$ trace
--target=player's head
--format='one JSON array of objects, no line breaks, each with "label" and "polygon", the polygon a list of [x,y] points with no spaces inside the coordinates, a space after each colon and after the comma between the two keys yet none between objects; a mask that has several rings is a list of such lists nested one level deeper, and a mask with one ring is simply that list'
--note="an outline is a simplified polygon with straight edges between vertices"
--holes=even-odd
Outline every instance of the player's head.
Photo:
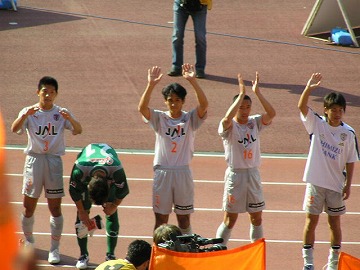
[{"label": "player's head", "polygon": [[166,86],[162,89],[162,94],[165,100],[169,100],[167,99],[173,94],[174,94],[179,98],[184,101],[187,94],[187,92],[185,88],[179,84],[177,83],[173,83]]},{"label": "player's head", "polygon": [[58,83],[56,79],[52,77],[48,76],[43,76],[45,77],[41,78],[38,84],[38,89],[39,91],[46,86],[52,86],[56,92],[57,94],[58,90]]},{"label": "player's head", "polygon": [[93,176],[90,181],[88,185],[88,190],[91,201],[96,205],[102,205],[107,202],[108,198],[109,191],[109,187],[106,178],[104,178],[97,176]]},{"label": "player's head", "polygon": [[341,93],[335,92],[331,92],[325,96],[324,99],[324,113],[331,126],[333,123],[335,126],[339,125],[343,116],[343,113],[345,113],[346,107],[346,101],[344,97]]},{"label": "player's head", "polygon": [[149,243],[143,240],[135,240],[129,244],[127,254],[125,259],[127,260],[134,265],[138,270],[140,266],[143,266],[142,269],[147,269],[149,262],[151,254],[152,247]]},{"label": "player's head", "polygon": [[165,243],[167,241],[171,240],[171,235],[179,236],[182,235],[180,228],[175,225],[169,224],[163,224],[156,228],[153,235],[153,242],[157,245],[161,243]]},{"label": "player's head", "polygon": [[[236,117],[237,121],[241,124],[247,123],[248,122],[248,118],[250,114],[251,110],[252,102],[251,98],[247,95],[245,95],[244,98],[241,103],[238,111],[237,112]],[[233,97],[233,102],[237,99],[239,95],[237,95]]]}]

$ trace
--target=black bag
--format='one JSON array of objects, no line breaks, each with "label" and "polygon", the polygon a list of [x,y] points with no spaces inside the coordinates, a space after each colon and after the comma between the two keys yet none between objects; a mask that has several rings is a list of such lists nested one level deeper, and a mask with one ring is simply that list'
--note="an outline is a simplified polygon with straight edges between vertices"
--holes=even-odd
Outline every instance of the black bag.
[{"label": "black bag", "polygon": [[201,5],[200,0],[181,0],[180,2],[180,6],[190,12],[196,12],[201,10],[202,8],[202,3]]}]

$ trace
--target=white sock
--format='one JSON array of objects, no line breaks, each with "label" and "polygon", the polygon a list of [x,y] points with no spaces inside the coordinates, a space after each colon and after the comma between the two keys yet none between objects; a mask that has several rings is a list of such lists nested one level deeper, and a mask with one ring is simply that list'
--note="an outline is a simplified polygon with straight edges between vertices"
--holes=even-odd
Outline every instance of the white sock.
[{"label": "white sock", "polygon": [[232,229],[230,229],[226,226],[224,222],[222,222],[219,226],[216,233],[216,238],[222,238],[223,240],[223,245],[227,245],[227,244],[229,240],[231,235]]},{"label": "white sock", "polygon": [[313,252],[314,251],[313,247],[309,247],[311,248],[303,248],[302,250],[302,254],[304,261],[304,265],[314,265]]},{"label": "white sock", "polygon": [[51,246],[50,251],[52,251],[56,249],[59,249],[61,234],[62,236],[63,226],[63,217],[62,215],[58,217],[56,217],[50,216],[50,220],[51,238]]},{"label": "white sock", "polygon": [[256,226],[252,224],[250,226],[250,239],[252,243],[259,239],[263,238],[263,227],[262,225]]},{"label": "white sock", "polygon": [[340,251],[340,246],[332,246],[329,251],[328,262],[330,265],[334,266],[338,264],[339,257]]},{"label": "white sock", "polygon": [[184,229],[180,228],[180,230],[183,235],[187,235],[192,234],[192,229],[191,224],[188,228]]},{"label": "white sock", "polygon": [[28,218],[21,214],[21,223],[23,232],[27,242],[32,243],[36,242],[35,241],[33,235],[33,234],[34,216]]}]

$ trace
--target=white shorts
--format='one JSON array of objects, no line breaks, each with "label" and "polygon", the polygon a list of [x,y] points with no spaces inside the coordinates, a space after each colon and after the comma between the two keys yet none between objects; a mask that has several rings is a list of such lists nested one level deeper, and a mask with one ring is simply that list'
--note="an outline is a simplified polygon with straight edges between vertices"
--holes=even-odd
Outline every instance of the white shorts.
[{"label": "white shorts", "polygon": [[316,215],[320,215],[324,211],[331,216],[337,216],[345,214],[346,210],[345,203],[341,193],[328,189],[313,185],[314,184],[307,183],[306,189],[303,206],[303,210],[310,214]]},{"label": "white shorts", "polygon": [[64,190],[63,175],[63,166],[62,161],[60,156],[40,154],[30,154],[26,156],[24,168],[23,177],[23,185],[22,194],[34,198],[39,198],[42,192],[42,189],[44,189],[46,198],[60,198],[65,196]]},{"label": "white shorts", "polygon": [[167,215],[171,213],[173,206],[175,214],[186,215],[194,212],[194,185],[191,171],[188,166],[183,166],[181,167],[156,167],[154,170],[153,193],[153,212],[160,214]]},{"label": "white shorts", "polygon": [[244,212],[252,213],[259,212],[265,209],[265,204],[261,182],[260,175],[258,168],[240,169],[235,169],[227,168],[224,180],[225,182],[223,200],[223,211],[226,211],[230,213],[246,213]]}]

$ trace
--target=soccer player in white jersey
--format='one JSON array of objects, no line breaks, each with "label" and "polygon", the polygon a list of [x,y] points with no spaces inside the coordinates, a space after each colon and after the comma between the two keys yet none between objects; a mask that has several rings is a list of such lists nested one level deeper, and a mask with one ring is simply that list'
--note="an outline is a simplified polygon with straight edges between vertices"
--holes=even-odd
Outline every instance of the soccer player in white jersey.
[{"label": "soccer player in white jersey", "polygon": [[311,136],[311,141],[310,148],[303,179],[307,184],[304,200],[304,209],[306,212],[306,218],[303,236],[303,247],[302,252],[304,260],[304,270],[310,270],[314,269],[313,253],[315,240],[315,230],[319,220],[319,216],[324,210],[328,215],[328,222],[330,230],[330,246],[327,266],[327,270],[338,269],[338,259],[341,247],[342,235],[340,220],[340,216],[344,214],[346,210],[344,201],[349,198],[355,163],[358,159],[358,152],[356,138],[354,130],[348,125],[342,122],[346,107],[346,101],[342,94],[335,92],[331,92],[324,97],[324,111],[325,117],[320,116],[308,107],[308,99],[312,92],[320,85],[322,77],[321,73],[313,73],[307,83],[298,103],[298,107],[300,111],[300,116],[307,131]]},{"label": "soccer player in white jersey", "polygon": [[47,200],[50,213],[51,245],[48,259],[49,263],[60,263],[59,247],[63,224],[63,218],[61,210],[61,202],[64,195],[63,168],[61,156],[65,154],[65,150],[64,129],[71,130],[73,135],[79,134],[83,131],[81,125],[67,109],[58,106],[54,104],[56,98],[58,93],[58,84],[55,78],[45,76],[38,82],[38,88],[36,92],[39,98],[39,102],[31,106],[23,108],[12,124],[11,131],[20,134],[26,131],[28,136],[28,145],[24,151],[27,156],[25,161],[22,193],[24,210],[21,217],[21,222],[24,235],[28,244],[34,244],[34,239],[33,235],[34,213],[43,188],[44,189]]},{"label": "soccer player in white jersey", "polygon": [[183,234],[187,234],[192,233],[190,221],[190,214],[194,212],[194,191],[193,180],[189,164],[193,156],[195,133],[204,121],[207,115],[208,101],[203,91],[197,82],[194,67],[189,64],[182,65],[182,71],[183,77],[193,86],[198,103],[197,107],[188,112],[181,110],[185,101],[186,89],[178,83],[169,84],[163,88],[162,92],[168,111],[162,111],[149,108],[149,103],[152,92],[163,76],[160,67],[154,66],[148,70],[148,84],[140,100],[138,108],[139,111],[154,130],[156,135],[154,166],[153,199],[153,210],[155,214],[155,225],[154,229],[167,222],[173,206],[177,217],[178,224]]},{"label": "soccer player in white jersey", "polygon": [[239,90],[239,94],[235,96],[231,105],[219,125],[218,133],[222,137],[225,153],[225,157],[228,167],[225,172],[223,202],[224,219],[217,229],[216,236],[224,239],[223,244],[226,245],[231,235],[232,230],[236,222],[239,213],[248,213],[250,218],[250,239],[253,242],[263,237],[262,218],[262,211],[265,207],[265,203],[262,188],[259,170],[261,156],[260,147],[260,139],[259,134],[264,128],[270,124],[276,113],[273,107],[265,98],[260,91],[259,86],[259,76],[257,71],[255,81],[252,81],[252,90],[260,102],[265,112],[262,114],[250,115],[252,104],[251,98],[246,93],[244,82],[241,74],[238,74]]}]

